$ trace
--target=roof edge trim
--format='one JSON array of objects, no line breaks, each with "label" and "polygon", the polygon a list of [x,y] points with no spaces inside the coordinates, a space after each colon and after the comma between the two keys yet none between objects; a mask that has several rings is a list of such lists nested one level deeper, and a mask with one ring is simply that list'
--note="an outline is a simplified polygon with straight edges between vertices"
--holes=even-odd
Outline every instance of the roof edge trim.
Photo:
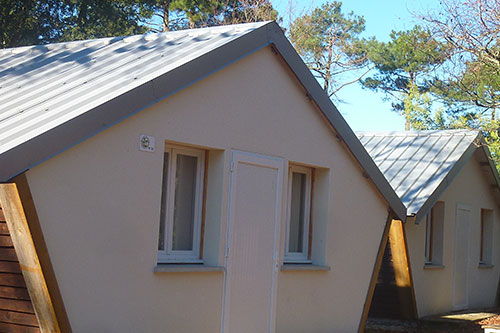
[{"label": "roof edge trim", "polygon": [[459,159],[453,166],[445,177],[435,190],[429,197],[425,203],[421,207],[418,212],[415,212],[415,223],[418,224],[421,219],[426,215],[427,215],[434,205],[445,191],[474,154],[479,147],[478,145],[482,136],[479,131],[476,137]]},{"label": "roof edge trim", "polygon": [[353,155],[358,162],[374,183],[381,195],[385,198],[397,217],[404,221],[406,220],[406,214],[407,210],[403,203],[368,153],[338,110],[322,89],[317,81],[285,36],[277,23],[264,26],[267,28],[270,42],[275,45],[278,51],[290,67],[300,82],[309,93],[312,98],[330,124],[337,132]]}]

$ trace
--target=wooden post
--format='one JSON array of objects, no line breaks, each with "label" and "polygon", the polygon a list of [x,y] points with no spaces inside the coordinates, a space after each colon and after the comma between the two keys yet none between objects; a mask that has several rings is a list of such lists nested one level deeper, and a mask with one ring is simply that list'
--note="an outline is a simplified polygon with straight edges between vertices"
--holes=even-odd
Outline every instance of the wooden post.
[{"label": "wooden post", "polygon": [[14,183],[0,184],[0,202],[20,265],[21,269],[39,325],[42,332],[71,332],[71,330],[49,257],[26,177],[22,174],[14,179]]},{"label": "wooden post", "polygon": [[358,332],[364,332],[365,330],[366,324],[376,285],[382,262],[386,246],[388,241],[389,235],[392,219],[392,212],[390,212],[388,216],[379,248],[377,254],[376,260],[372,274],[365,303],[364,305],[359,327]]},{"label": "wooden post", "polygon": [[389,241],[391,249],[395,277],[399,300],[401,307],[401,314],[406,319],[417,319],[418,315],[416,305],[414,290],[411,273],[411,269],[408,255],[405,231],[403,223],[399,220],[393,220],[392,223],[389,234]]}]

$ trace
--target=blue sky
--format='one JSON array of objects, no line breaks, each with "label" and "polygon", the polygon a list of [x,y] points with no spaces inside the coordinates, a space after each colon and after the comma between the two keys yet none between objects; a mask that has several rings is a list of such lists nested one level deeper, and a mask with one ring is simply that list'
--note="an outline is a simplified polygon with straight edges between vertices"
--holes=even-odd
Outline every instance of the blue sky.
[{"label": "blue sky", "polygon": [[[411,13],[416,11],[421,12],[434,9],[439,1],[433,0],[344,0],[342,4],[342,11],[346,13],[352,11],[357,15],[363,16],[366,21],[365,37],[374,36],[381,41],[388,41],[391,30],[409,30],[419,21]],[[339,97],[344,103],[335,102],[337,107],[354,131],[383,130],[404,130],[404,119],[391,110],[390,102],[383,102],[384,94],[362,89],[360,85],[356,83],[340,90]],[[326,1],[316,0],[271,0],[273,5],[284,19],[284,25],[287,26],[289,14],[289,3],[292,2],[292,18],[300,15],[309,9],[319,6]]]}]

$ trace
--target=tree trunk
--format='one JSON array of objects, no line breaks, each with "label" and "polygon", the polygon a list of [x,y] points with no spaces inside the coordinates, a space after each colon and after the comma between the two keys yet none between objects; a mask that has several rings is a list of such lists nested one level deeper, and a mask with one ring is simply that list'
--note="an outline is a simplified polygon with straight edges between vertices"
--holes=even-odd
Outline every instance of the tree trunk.
[{"label": "tree trunk", "polygon": [[329,89],[331,78],[331,70],[333,54],[333,42],[332,29],[334,28],[330,28],[329,36],[328,55],[328,60],[327,60],[325,76],[324,83],[324,88],[325,92],[329,95]]},{"label": "tree trunk", "polygon": [[162,3],[163,15],[163,32],[165,32],[170,31],[169,22],[169,8],[171,1],[172,0],[167,0],[169,1],[165,1]]}]

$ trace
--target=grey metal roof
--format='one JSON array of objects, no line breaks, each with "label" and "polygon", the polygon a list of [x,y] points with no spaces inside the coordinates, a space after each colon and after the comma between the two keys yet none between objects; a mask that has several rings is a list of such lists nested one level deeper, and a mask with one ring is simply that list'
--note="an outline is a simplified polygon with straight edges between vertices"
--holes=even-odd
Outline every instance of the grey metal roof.
[{"label": "grey metal roof", "polygon": [[263,25],[263,23],[252,24],[155,34],[144,35],[121,38],[111,38],[0,50],[0,154],[33,138],[95,107],[180,66]]},{"label": "grey metal roof", "polygon": [[111,38],[0,50],[0,182],[7,180],[35,165],[163,99],[199,80],[262,48],[270,45],[285,61],[307,92],[307,96],[316,106],[333,128],[339,140],[343,141],[385,198],[398,217],[405,218],[406,210],[403,204],[347,124],[289,42],[276,22],[263,22],[127,37]]},{"label": "grey metal roof", "polygon": [[[409,215],[418,215],[417,220],[426,214],[459,170],[478,148],[481,137],[479,131],[457,130],[445,130],[441,131],[393,132],[356,132],[358,137],[405,205]],[[453,169],[455,175],[449,177]]]}]

